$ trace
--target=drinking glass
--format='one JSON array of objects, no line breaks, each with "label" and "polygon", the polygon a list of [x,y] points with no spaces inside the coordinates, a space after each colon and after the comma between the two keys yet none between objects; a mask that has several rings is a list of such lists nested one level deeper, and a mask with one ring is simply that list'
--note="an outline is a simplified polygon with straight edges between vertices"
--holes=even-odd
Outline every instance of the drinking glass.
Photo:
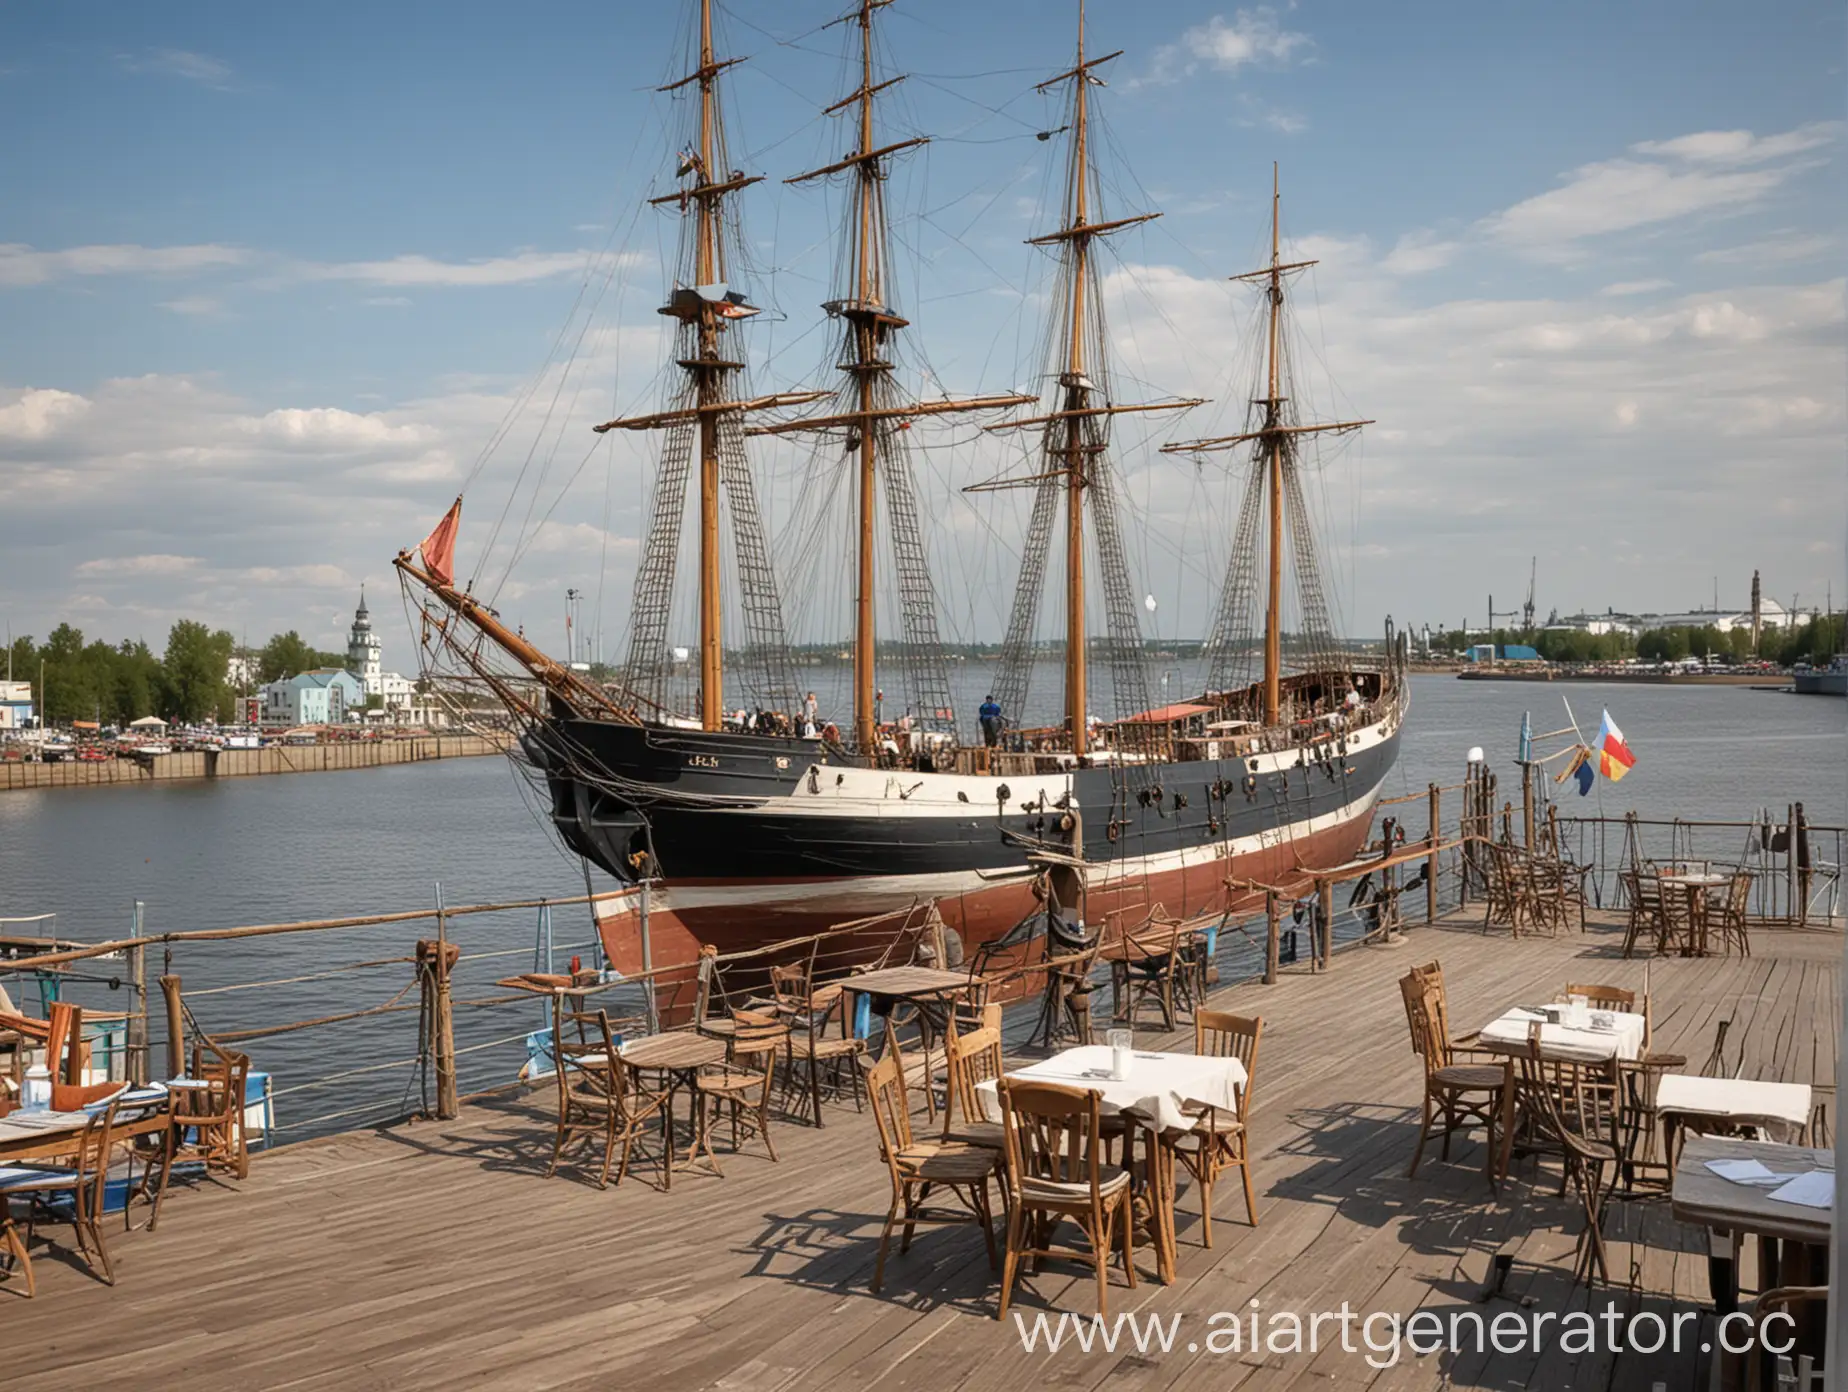
[{"label": "drinking glass", "polygon": [[1111,1077],[1116,1080],[1121,1080],[1127,1077],[1134,1042],[1132,1030],[1124,1029],[1109,1029],[1106,1036],[1108,1045],[1111,1051]]}]

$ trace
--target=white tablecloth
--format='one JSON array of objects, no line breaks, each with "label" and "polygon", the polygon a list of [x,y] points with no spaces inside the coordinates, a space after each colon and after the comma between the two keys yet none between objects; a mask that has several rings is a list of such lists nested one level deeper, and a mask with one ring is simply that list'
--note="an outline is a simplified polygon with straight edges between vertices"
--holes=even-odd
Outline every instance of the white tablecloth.
[{"label": "white tablecloth", "polygon": [[1670,1112],[1728,1119],[1766,1119],[1783,1121],[1799,1127],[1808,1125],[1813,1100],[1809,1084],[1792,1084],[1674,1074],[1665,1074],[1659,1079],[1656,1097],[1657,1113]]},{"label": "white tablecloth", "polygon": [[[1106,1045],[1090,1045],[1069,1049],[1047,1059],[1007,1073],[1010,1079],[1042,1081],[1097,1091],[1102,1113],[1133,1111],[1154,1121],[1160,1129],[1191,1130],[1195,1120],[1181,1109],[1186,1105],[1209,1106],[1229,1112],[1236,1110],[1238,1092],[1247,1076],[1239,1059],[1141,1050],[1133,1051],[1126,1079],[1109,1078],[1113,1051]],[[1001,1120],[997,1084],[992,1080],[977,1085],[984,1111],[991,1120]]]},{"label": "white tablecloth", "polygon": [[[1642,1051],[1646,1022],[1642,1014],[1611,1012],[1615,1027],[1609,1031],[1571,1028],[1549,1023],[1542,1026],[1541,1053],[1548,1060],[1590,1063],[1637,1059]],[[1537,1013],[1516,1007],[1481,1029],[1477,1040],[1484,1049],[1517,1054],[1526,1050],[1530,1023],[1544,1018]]]}]

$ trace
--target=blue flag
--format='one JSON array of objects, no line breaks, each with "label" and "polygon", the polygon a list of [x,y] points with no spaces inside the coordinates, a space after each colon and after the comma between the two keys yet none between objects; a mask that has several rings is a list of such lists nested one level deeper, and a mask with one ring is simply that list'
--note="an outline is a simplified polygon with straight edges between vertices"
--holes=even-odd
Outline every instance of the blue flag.
[{"label": "blue flag", "polygon": [[1595,773],[1591,758],[1582,756],[1575,771],[1580,796],[1585,796],[1589,794],[1595,781]]}]

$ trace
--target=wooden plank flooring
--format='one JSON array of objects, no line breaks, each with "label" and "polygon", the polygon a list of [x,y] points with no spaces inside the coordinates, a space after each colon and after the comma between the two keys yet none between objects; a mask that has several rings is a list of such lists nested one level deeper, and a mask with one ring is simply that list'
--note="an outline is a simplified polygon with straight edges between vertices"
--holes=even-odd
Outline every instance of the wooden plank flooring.
[{"label": "wooden plank flooring", "polygon": [[[908,1256],[892,1256],[881,1296],[867,1292],[875,1245],[890,1192],[869,1116],[835,1104],[825,1128],[779,1127],[781,1160],[722,1153],[726,1178],[683,1176],[666,1195],[635,1179],[604,1193],[570,1175],[546,1183],[550,1093],[469,1107],[456,1123],[417,1123],[301,1144],[259,1158],[239,1192],[211,1183],[170,1195],[161,1232],[112,1235],[119,1282],[111,1290],[52,1253],[38,1259],[40,1297],[26,1302],[0,1281],[0,1369],[9,1390],[129,1385],[196,1389],[545,1388],[862,1388],[997,1392],[1044,1384],[1079,1389],[1535,1388],[1694,1389],[1704,1373],[1699,1355],[1443,1353],[1378,1368],[1336,1346],[1332,1324],[1319,1354],[1188,1354],[1213,1312],[1395,1311],[1603,1310],[1672,1314],[1707,1302],[1702,1235],[1680,1228],[1661,1199],[1614,1205],[1607,1225],[1615,1290],[1571,1287],[1572,1202],[1556,1197],[1556,1172],[1527,1167],[1493,1199],[1482,1177],[1479,1141],[1405,1179],[1420,1087],[1395,979],[1411,964],[1441,957],[1459,1030],[1579,979],[1641,987],[1645,963],[1621,960],[1613,926],[1555,940],[1483,935],[1471,920],[1412,930],[1404,945],[1339,954],[1331,973],[1226,989],[1215,1003],[1266,1017],[1253,1123],[1261,1226],[1247,1227],[1236,1175],[1220,1184],[1212,1251],[1201,1248],[1197,1193],[1182,1188],[1179,1282],[1160,1287],[1145,1248],[1135,1292],[1113,1275],[1111,1311],[1184,1318],[1174,1351],[1026,1351],[1014,1325],[993,1320],[996,1285],[972,1228],[925,1229]],[[1727,1055],[1742,1051],[1745,1077],[1832,1082],[1842,940],[1834,933],[1757,932],[1752,959],[1658,960],[1649,967],[1658,1046],[1704,1063],[1719,1019],[1732,1019]],[[1094,1311],[1095,1287],[1079,1268],[1055,1265],[1020,1287],[1020,1312]],[[1493,1252],[1512,1242],[1519,1257],[1504,1300],[1475,1304]]]}]

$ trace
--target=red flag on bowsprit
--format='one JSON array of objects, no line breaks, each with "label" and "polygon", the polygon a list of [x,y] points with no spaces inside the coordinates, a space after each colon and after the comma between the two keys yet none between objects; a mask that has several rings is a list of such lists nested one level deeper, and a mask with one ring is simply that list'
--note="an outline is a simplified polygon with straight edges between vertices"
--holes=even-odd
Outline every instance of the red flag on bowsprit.
[{"label": "red flag on bowsprit", "polygon": [[459,495],[455,502],[420,546],[425,567],[441,584],[453,583],[453,559],[458,530],[462,499]]}]

